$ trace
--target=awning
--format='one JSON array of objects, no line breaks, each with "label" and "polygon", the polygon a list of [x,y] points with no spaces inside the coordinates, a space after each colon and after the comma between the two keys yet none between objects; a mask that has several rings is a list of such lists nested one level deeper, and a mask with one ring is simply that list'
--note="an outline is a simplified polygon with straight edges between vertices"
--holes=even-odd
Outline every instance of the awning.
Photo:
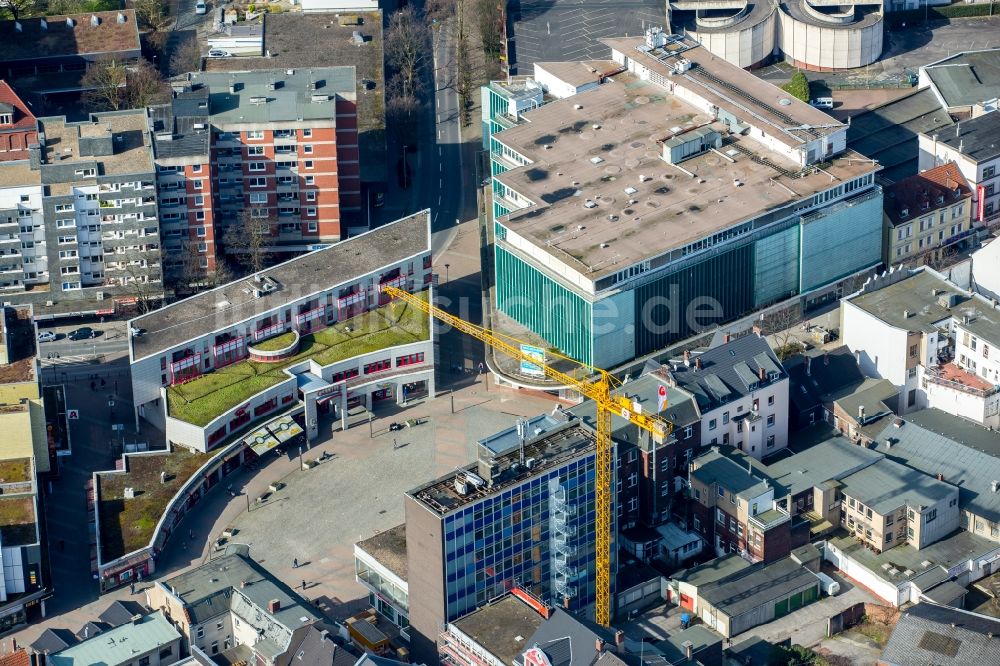
[{"label": "awning", "polygon": [[304,431],[292,417],[287,415],[269,423],[266,427],[279,442],[284,443],[304,432]]},{"label": "awning", "polygon": [[251,448],[253,452],[259,456],[274,448],[280,444],[279,440],[272,435],[266,428],[260,428],[244,438],[244,442]]}]

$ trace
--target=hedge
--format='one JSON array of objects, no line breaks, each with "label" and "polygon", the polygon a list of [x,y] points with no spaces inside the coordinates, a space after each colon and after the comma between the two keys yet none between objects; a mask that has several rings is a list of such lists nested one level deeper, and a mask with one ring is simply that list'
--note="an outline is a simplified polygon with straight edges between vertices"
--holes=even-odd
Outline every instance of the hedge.
[{"label": "hedge", "polygon": [[961,2],[955,4],[916,9],[890,13],[886,15],[886,23],[893,29],[897,29],[904,23],[913,25],[924,22],[926,12],[927,21],[938,21],[956,18],[963,18],[987,16],[991,15],[991,4],[992,6],[992,15],[1000,16],[1000,2],[968,4]]}]

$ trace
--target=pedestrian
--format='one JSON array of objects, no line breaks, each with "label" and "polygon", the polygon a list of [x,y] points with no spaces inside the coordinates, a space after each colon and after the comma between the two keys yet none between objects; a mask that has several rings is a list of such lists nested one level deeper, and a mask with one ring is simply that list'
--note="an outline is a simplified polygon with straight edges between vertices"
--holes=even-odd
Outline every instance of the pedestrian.
[{"label": "pedestrian", "polygon": [[102,377],[100,380],[100,384],[102,388],[105,387],[106,383],[105,379]]},{"label": "pedestrian", "polygon": [[298,568],[299,564],[297,558],[293,558],[293,568]]},{"label": "pedestrian", "polygon": [[130,583],[130,592],[133,596],[136,592],[136,589],[134,581],[133,583]]},{"label": "pedestrian", "polygon": [[193,530],[189,530],[189,537],[192,541],[194,539],[194,535]]},{"label": "pedestrian", "polygon": [[303,578],[302,583],[302,589],[305,590],[306,588],[306,582]]}]

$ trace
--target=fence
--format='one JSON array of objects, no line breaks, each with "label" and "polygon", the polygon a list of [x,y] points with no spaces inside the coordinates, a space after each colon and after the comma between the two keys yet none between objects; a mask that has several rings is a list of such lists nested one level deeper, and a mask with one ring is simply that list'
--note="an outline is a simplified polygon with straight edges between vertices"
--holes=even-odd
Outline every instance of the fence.
[{"label": "fence", "polygon": [[899,618],[901,611],[897,608],[866,602],[859,602],[835,615],[828,618],[827,636],[829,637],[842,632],[859,623],[866,617],[877,623],[891,627],[895,625]]}]

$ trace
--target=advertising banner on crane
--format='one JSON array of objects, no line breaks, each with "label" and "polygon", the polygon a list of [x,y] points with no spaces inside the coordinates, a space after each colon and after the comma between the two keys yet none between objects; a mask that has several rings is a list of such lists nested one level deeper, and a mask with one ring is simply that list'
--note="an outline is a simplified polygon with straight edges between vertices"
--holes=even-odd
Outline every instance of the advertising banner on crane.
[{"label": "advertising banner on crane", "polygon": [[520,347],[521,352],[530,357],[538,361],[539,365],[523,360],[520,363],[520,372],[525,375],[540,377],[546,376],[541,366],[545,361],[545,353],[544,349],[534,346],[522,344]]}]

